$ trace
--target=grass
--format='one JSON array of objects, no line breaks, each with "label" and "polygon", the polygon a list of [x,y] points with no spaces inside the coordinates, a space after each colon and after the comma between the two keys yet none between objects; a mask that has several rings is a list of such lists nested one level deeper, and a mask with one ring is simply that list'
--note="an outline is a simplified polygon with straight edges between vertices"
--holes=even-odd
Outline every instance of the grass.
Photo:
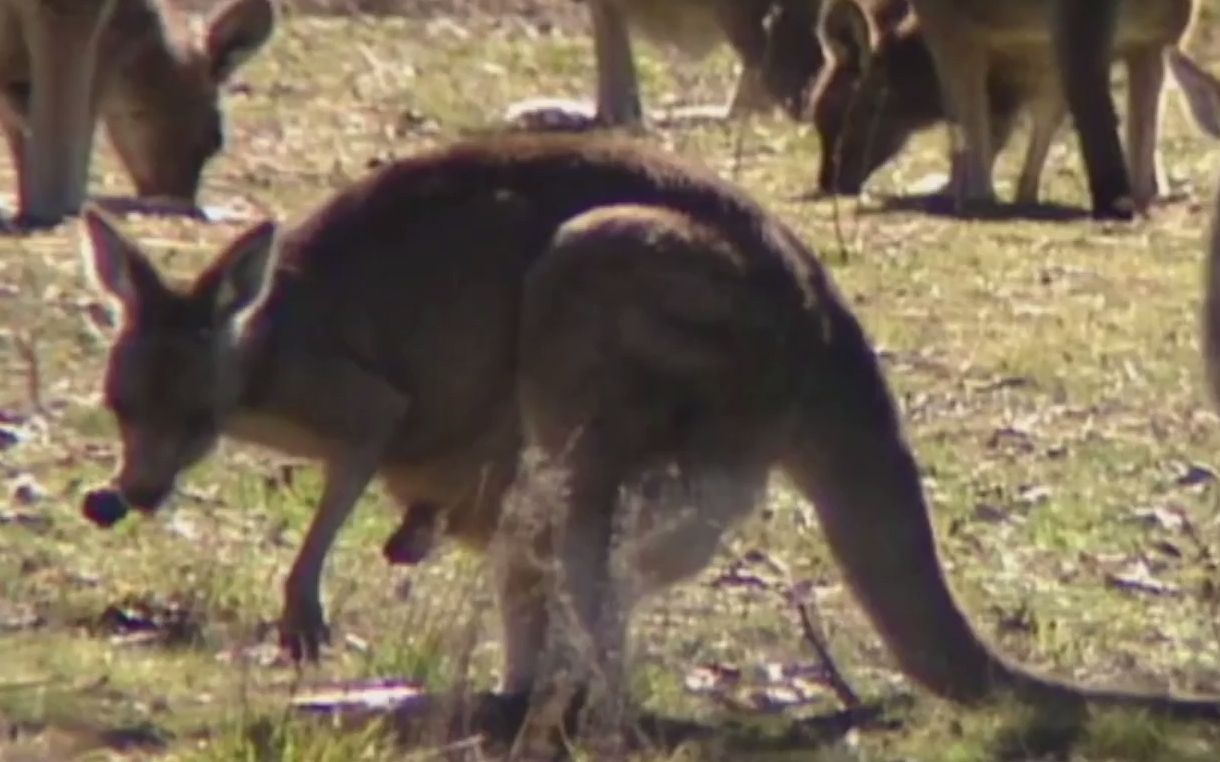
[{"label": "grass", "polygon": [[[881,350],[934,505],[941,552],[957,593],[982,631],[1013,658],[1072,678],[1220,692],[1219,523],[1215,503],[1220,427],[1202,388],[1197,331],[1202,230],[1220,156],[1170,108],[1163,147],[1177,200],[1131,225],[1016,220],[964,222],[904,211],[881,212],[877,201],[803,201],[820,150],[810,128],[778,119],[655,131],[648,137],[734,178],[817,246]],[[499,663],[497,620],[481,559],[452,548],[409,572],[386,567],[378,551],[397,516],[381,495],[369,496],[332,554],[324,595],[337,640],[324,664],[299,675],[275,656],[271,624],[278,613],[280,585],[320,487],[314,470],[261,451],[232,447],[191,474],[175,512],[98,533],[77,514],[81,495],[112,468],[117,442],[97,396],[106,341],[86,317],[96,299],[81,276],[72,224],[41,235],[0,240],[0,409],[19,442],[0,457],[0,760],[121,759],[257,760],[426,759],[441,755],[437,744],[398,745],[376,725],[344,729],[289,713],[286,700],[302,687],[342,678],[411,677],[437,689],[492,685]],[[528,33],[525,21],[289,16],[267,53],[249,65],[230,99],[230,146],[208,171],[204,201],[292,220],[383,159],[494,123],[508,103],[535,94],[584,94],[592,78],[588,41],[577,32]],[[815,662],[791,609],[767,588],[723,583],[722,573],[738,559],[765,579],[769,557],[810,587],[841,670],[865,697],[886,698],[911,691],[842,587],[808,507],[777,479],[763,511],[729,539],[711,570],[660,599],[637,617],[632,697],[652,711],[717,721],[749,715],[724,704],[790,703],[793,715],[831,712],[838,707],[826,688],[776,673]],[[884,727],[860,729],[791,758],[831,760],[1210,760],[1220,751],[1220,729],[1167,724],[1127,713],[1101,713],[1081,730],[1017,707],[968,712],[915,692],[915,703],[892,711]],[[639,45],[648,104],[719,102],[732,90],[732,60],[723,52],[695,67]],[[144,219],[127,222],[176,273],[189,274],[242,225]],[[877,193],[901,193],[927,173],[943,169],[941,135],[924,135],[871,183]],[[1063,131],[1043,195],[1079,207],[1085,195],[1072,137]],[[640,756],[645,760],[786,758],[713,743]],[[97,193],[128,190],[111,155],[104,151],[94,168]],[[700,666],[739,676],[700,693],[688,687]],[[1001,194],[1015,175],[1015,146],[1000,162]],[[1195,51],[1216,69],[1220,52],[1205,34]],[[30,479],[42,496],[27,505],[14,492]],[[152,622],[152,637],[123,624],[135,618]]]}]

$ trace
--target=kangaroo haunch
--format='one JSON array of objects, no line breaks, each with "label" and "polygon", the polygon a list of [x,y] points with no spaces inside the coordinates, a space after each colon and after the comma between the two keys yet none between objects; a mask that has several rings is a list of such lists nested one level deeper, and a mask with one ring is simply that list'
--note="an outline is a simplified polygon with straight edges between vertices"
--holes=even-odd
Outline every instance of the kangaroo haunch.
[{"label": "kangaroo haunch", "polygon": [[[550,136],[484,139],[424,152],[382,169],[339,195],[283,236],[268,221],[245,232],[189,285],[172,287],[104,214],[89,208],[83,226],[95,280],[120,304],[123,325],[110,351],[103,395],[119,422],[124,451],[113,485],[129,504],[150,509],[165,499],[179,475],[226,435],[321,460],[326,477],[320,503],[286,582],[281,638],[296,656],[315,657],[325,634],[318,585],[328,547],[372,478],[379,476],[402,506],[433,506],[441,532],[491,550],[504,629],[504,690],[517,693],[567,680],[618,680],[629,610],[636,599],[703,569],[725,530],[750,512],[772,467],[782,468],[817,509],[825,536],[851,588],[906,674],[940,696],[971,703],[1009,691],[1029,701],[1128,705],[1184,716],[1220,717],[1220,697],[1197,698],[1096,688],[1037,675],[998,656],[973,630],[944,578],[916,466],[870,342],[814,255],[788,228],[731,185],[665,156],[625,144]],[[638,486],[634,515],[624,524],[620,488]],[[549,627],[549,616],[572,613],[575,626]]]}]

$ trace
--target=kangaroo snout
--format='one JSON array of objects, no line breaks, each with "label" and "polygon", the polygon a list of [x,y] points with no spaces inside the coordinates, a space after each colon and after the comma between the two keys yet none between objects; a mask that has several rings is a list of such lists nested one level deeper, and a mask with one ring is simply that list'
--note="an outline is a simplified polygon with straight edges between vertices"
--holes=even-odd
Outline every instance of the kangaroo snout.
[{"label": "kangaroo snout", "polygon": [[165,501],[172,491],[173,487],[172,483],[152,485],[140,484],[132,486],[120,486],[117,491],[128,504],[143,513],[150,514],[156,511]]},{"label": "kangaroo snout", "polygon": [[164,469],[150,468],[148,463],[140,459],[125,457],[111,484],[113,491],[130,506],[146,514],[154,513],[167,499],[174,489],[176,472],[168,472]]},{"label": "kangaroo snout", "polygon": [[141,485],[126,490],[118,481],[112,486],[95,488],[86,493],[81,506],[83,516],[100,528],[107,529],[113,526],[125,518],[132,508],[146,514],[151,514],[168,496],[172,490],[172,484],[162,487],[152,487]]}]

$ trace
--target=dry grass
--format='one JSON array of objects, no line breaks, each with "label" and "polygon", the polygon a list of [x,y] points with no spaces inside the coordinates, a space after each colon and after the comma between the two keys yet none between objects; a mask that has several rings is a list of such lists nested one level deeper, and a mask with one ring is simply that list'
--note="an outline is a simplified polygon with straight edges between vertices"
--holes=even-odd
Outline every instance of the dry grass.
[{"label": "dry grass", "polygon": [[[852,201],[802,201],[819,150],[809,128],[774,119],[655,132],[648,137],[736,179],[818,247],[882,351],[932,496],[945,564],[971,616],[1008,654],[1063,674],[1093,680],[1220,691],[1219,522],[1214,502],[1220,426],[1203,393],[1196,346],[1203,208],[1220,169],[1220,148],[1203,142],[1171,107],[1164,147],[1177,199],[1132,225],[1103,226],[1084,220],[963,222]],[[480,559],[452,550],[409,572],[385,567],[378,550],[396,518],[385,499],[371,495],[337,545],[326,581],[326,603],[339,637],[322,666],[299,676],[275,657],[269,626],[279,610],[278,588],[319,490],[315,472],[263,452],[233,447],[192,474],[174,512],[102,534],[84,523],[76,509],[86,487],[107,475],[115,454],[112,424],[97,402],[105,340],[86,318],[95,300],[80,273],[72,224],[45,234],[0,242],[0,427],[18,436],[0,462],[0,760],[61,760],[75,755],[214,760],[426,759],[435,747],[401,748],[375,728],[344,732],[286,715],[286,699],[301,686],[336,678],[412,676],[436,688],[491,685],[499,662],[495,619]],[[289,16],[267,54],[249,67],[230,96],[230,149],[208,172],[204,201],[293,219],[378,161],[495,122],[509,102],[535,94],[583,95],[591,79],[589,45],[578,26],[461,12],[438,17]],[[650,710],[718,722],[744,716],[724,701],[785,704],[793,716],[834,711],[830,689],[788,677],[772,681],[776,667],[814,662],[793,611],[773,593],[777,575],[804,583],[816,601],[841,669],[865,698],[891,697],[909,689],[842,587],[807,506],[776,480],[764,511],[730,538],[712,570],[663,598],[638,617],[632,698]],[[1220,738],[1216,728],[1160,725],[1130,715],[1104,715],[1078,735],[1020,710],[966,713],[918,694],[914,706],[893,712],[892,727],[856,731],[817,750],[823,760],[1216,759]],[[641,46],[648,104],[722,101],[730,90],[733,66],[725,53],[695,67]],[[129,220],[170,269],[188,274],[242,224]],[[874,180],[875,192],[898,193],[942,165],[940,135],[930,134]],[[1052,156],[1047,196],[1072,207],[1085,200],[1073,142],[1066,131]],[[108,153],[94,168],[98,193],[124,193],[126,184]],[[710,745],[646,759],[763,758]],[[736,688],[694,693],[687,678],[730,673],[741,673]],[[1220,71],[1220,53],[1206,29],[1193,50]],[[131,618],[148,620],[152,635],[131,632]],[[1014,178],[1014,156],[1004,156],[999,176]],[[551,0],[559,13],[572,13],[568,0]]]}]

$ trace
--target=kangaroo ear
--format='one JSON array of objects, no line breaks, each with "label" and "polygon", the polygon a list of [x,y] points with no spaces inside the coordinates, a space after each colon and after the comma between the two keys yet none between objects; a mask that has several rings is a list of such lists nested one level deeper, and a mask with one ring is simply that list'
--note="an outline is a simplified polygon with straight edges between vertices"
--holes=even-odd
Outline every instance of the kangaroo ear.
[{"label": "kangaroo ear", "polygon": [[1220,83],[1212,76],[1181,51],[1170,48],[1165,52],[1165,58],[1175,78],[1182,90],[1194,118],[1199,127],[1213,137],[1220,138]]},{"label": "kangaroo ear", "polygon": [[830,0],[823,8],[818,25],[818,36],[827,57],[832,57],[842,63],[861,69],[871,48],[869,24],[864,12],[855,0]]},{"label": "kangaroo ear", "polygon": [[278,247],[276,243],[277,227],[273,221],[265,221],[247,231],[231,244],[198,280],[193,292],[197,294],[205,294],[212,300],[214,316],[217,324],[238,321],[262,303],[271,284],[276,263]]},{"label": "kangaroo ear", "polygon": [[110,217],[94,204],[87,202],[80,215],[81,224],[80,247],[86,271],[96,288],[117,300],[126,314],[132,314],[141,306],[163,295],[166,289],[153,266],[135,243],[125,236]]},{"label": "kangaroo ear", "polygon": [[212,12],[207,21],[206,48],[212,67],[213,77],[219,82],[226,80],[231,74],[258,51],[270,37],[275,26],[277,13],[273,0],[228,0]]}]

